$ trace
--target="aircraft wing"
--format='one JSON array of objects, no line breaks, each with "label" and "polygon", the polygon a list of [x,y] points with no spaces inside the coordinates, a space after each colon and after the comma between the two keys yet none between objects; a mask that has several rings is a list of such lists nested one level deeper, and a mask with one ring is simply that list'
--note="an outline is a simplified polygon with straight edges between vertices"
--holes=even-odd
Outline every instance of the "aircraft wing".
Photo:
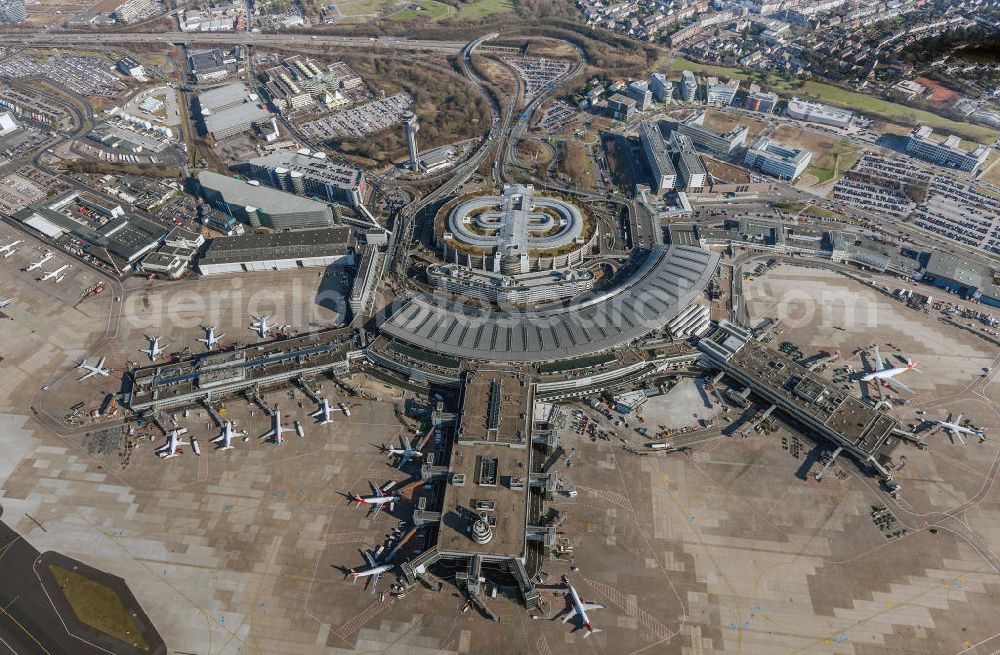
[{"label": "aircraft wing", "polygon": [[371,516],[372,519],[375,519],[381,511],[383,504],[379,503],[381,504],[375,504]]},{"label": "aircraft wing", "polygon": [[901,382],[893,378],[891,378],[886,380],[891,386],[900,388],[914,395],[916,392]]},{"label": "aircraft wing", "polygon": [[90,371],[78,379],[81,381],[86,380],[96,375],[98,373],[95,371]]},{"label": "aircraft wing", "polygon": [[367,549],[362,551],[364,557],[368,563],[370,567],[375,567],[376,563],[371,553]]},{"label": "aircraft wing", "polygon": [[584,611],[588,611],[592,610],[603,609],[605,606],[598,604],[594,603],[590,603],[584,602],[583,607]]},{"label": "aircraft wing", "polygon": [[383,572],[379,571],[381,572],[376,573],[372,576],[371,585],[371,592],[374,596],[377,590],[377,585]]},{"label": "aircraft wing", "polygon": [[566,613],[562,620],[562,623],[566,623],[577,615],[577,610],[574,606]]},{"label": "aircraft wing", "polygon": [[403,455],[398,465],[398,468],[402,468],[407,464],[410,459],[410,456],[408,452],[407,453]]},{"label": "aircraft wing", "polygon": [[99,360],[95,368],[100,369],[104,367],[106,359],[106,357],[102,356]]},{"label": "aircraft wing", "polygon": [[884,368],[883,361],[880,355],[879,350],[877,346],[875,346],[874,351],[874,355],[876,364],[875,369],[876,371],[880,371]]},{"label": "aircraft wing", "polygon": [[373,495],[380,495],[380,491],[378,487],[375,486],[373,482],[369,481],[369,484],[372,491]]},{"label": "aircraft wing", "polygon": [[964,413],[960,413],[953,423],[958,426],[962,426],[962,420],[964,416]]}]

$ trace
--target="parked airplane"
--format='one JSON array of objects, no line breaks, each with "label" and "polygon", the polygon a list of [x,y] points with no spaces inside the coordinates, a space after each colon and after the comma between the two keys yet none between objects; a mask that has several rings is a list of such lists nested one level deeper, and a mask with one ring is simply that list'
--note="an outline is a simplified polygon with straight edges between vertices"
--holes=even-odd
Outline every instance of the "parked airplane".
[{"label": "parked airplane", "polygon": [[85,360],[78,364],[77,368],[83,369],[89,371],[78,380],[82,381],[95,376],[95,375],[108,376],[110,370],[104,367],[105,361],[105,357],[101,356],[96,365],[92,366],[87,364]]},{"label": "parked airplane", "polygon": [[947,419],[942,421],[940,420],[934,421],[935,426],[934,431],[940,428],[944,428],[948,433],[953,442],[957,438],[962,445],[967,445],[963,435],[971,435],[979,437],[981,441],[985,440],[985,435],[983,430],[975,429],[961,425],[964,414],[959,414],[957,418],[952,422],[950,412]]},{"label": "parked airplane", "polygon": [[24,271],[29,272],[35,270],[39,268],[49,261],[54,256],[51,251],[47,251],[41,258],[30,264],[23,269]]},{"label": "parked airplane", "polygon": [[396,495],[386,495],[389,490],[396,484],[395,481],[389,481],[380,489],[375,486],[372,482],[369,482],[373,495],[365,497],[350,492],[350,496],[354,503],[372,505],[375,507],[370,510],[371,518],[377,517],[382,508],[385,504],[389,504],[389,510],[392,511],[396,501],[400,500],[400,496]]},{"label": "parked airplane", "polygon": [[9,257],[11,255],[15,252],[14,247],[23,242],[20,240],[16,240],[9,244],[0,247],[0,252],[3,252],[5,257]]},{"label": "parked airplane", "polygon": [[46,281],[54,279],[56,283],[61,282],[64,276],[63,272],[71,266],[66,264],[50,272],[44,274],[38,279],[41,281]]},{"label": "parked airplane", "polygon": [[603,605],[593,603],[583,602],[575,589],[564,576],[563,580],[567,588],[563,593],[570,598],[571,605],[561,623],[565,623],[577,616],[580,618],[581,628],[588,630],[583,636],[585,640],[592,634],[603,631],[594,627],[586,613],[589,610],[604,609]]},{"label": "parked airplane", "polygon": [[276,410],[272,417],[272,428],[265,434],[261,438],[264,440],[269,440],[276,445],[280,445],[283,443],[282,432],[289,430],[281,424],[281,416],[280,411]]},{"label": "parked airplane", "polygon": [[413,449],[407,446],[402,436],[399,437],[401,447],[397,448],[383,444],[382,451],[392,456],[397,455],[401,457],[397,464],[400,469],[408,463],[410,459],[423,457],[423,453],[419,450]]},{"label": "parked airplane", "polygon": [[377,585],[382,573],[389,571],[393,568],[393,564],[389,563],[377,565],[374,557],[369,551],[363,550],[361,551],[369,565],[368,569],[353,570],[348,574],[352,580],[352,585],[359,578],[363,578],[372,577],[371,588],[373,595],[376,591]]},{"label": "parked airplane", "polygon": [[8,307],[12,304],[13,304],[15,299],[13,298],[12,298],[4,300],[0,300],[0,309]]},{"label": "parked airplane", "polygon": [[214,330],[214,326],[210,326],[201,328],[206,331],[206,337],[198,339],[196,340],[205,344],[208,350],[212,350],[224,334],[215,335]]},{"label": "parked airplane", "polygon": [[160,345],[158,338],[154,336],[153,338],[146,337],[150,345],[149,349],[141,349],[138,351],[146,353],[149,357],[150,361],[154,361],[159,358],[168,344]]},{"label": "parked airplane", "polygon": [[252,323],[251,328],[257,332],[260,338],[266,338],[269,330],[269,327],[267,321],[267,317],[263,315],[259,316],[253,315],[251,313]]},{"label": "parked airplane", "polygon": [[240,432],[234,431],[233,424],[231,421],[226,421],[223,425],[221,434],[211,441],[217,445],[217,450],[226,450],[233,449],[231,443],[233,436],[245,436],[246,432]]},{"label": "parked airplane", "polygon": [[178,447],[184,445],[189,445],[189,442],[184,442],[179,440],[180,435],[186,432],[186,429],[176,429],[170,431],[167,436],[167,443],[155,451],[158,456],[163,459],[175,457],[181,453],[176,452]]},{"label": "parked airplane", "polygon": [[318,424],[327,424],[331,422],[330,413],[330,408],[328,400],[324,398],[321,400],[319,409],[311,414],[310,416],[314,418],[318,418]]},{"label": "parked airplane", "polygon": [[916,368],[917,364],[911,360],[907,359],[907,365],[903,367],[886,367],[881,357],[877,345],[874,353],[876,366],[867,374],[860,378],[864,381],[878,380],[881,385],[885,387],[893,386],[901,388],[910,393],[916,393],[904,384],[895,379],[896,375],[912,370],[920,371]]}]

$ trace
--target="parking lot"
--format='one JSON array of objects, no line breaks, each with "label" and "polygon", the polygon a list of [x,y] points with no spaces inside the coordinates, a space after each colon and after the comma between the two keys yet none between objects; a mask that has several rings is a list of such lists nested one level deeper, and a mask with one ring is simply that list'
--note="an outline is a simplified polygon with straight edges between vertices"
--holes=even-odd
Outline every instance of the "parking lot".
[{"label": "parking lot", "polygon": [[300,127],[304,133],[314,138],[323,140],[338,137],[360,137],[380,131],[401,122],[401,117],[413,103],[413,98],[405,91],[391,96],[349,109],[331,114],[325,117],[304,124]]},{"label": "parking lot", "polygon": [[517,71],[525,82],[525,101],[529,102],[552,86],[557,84],[567,76],[573,67],[572,62],[561,60],[517,58],[512,58],[504,61],[511,67]]},{"label": "parking lot", "polygon": [[70,55],[58,55],[36,60],[26,56],[20,56],[9,59],[0,63],[0,75],[15,78],[40,77],[55,81],[79,95],[118,98],[128,89],[123,77],[116,72],[114,64],[108,59],[103,57]]}]

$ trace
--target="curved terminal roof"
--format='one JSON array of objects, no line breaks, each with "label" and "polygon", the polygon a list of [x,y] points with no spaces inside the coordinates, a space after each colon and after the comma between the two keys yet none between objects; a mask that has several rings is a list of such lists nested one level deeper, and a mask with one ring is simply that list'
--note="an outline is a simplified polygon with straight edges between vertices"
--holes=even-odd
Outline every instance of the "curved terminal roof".
[{"label": "curved terminal roof", "polygon": [[380,328],[383,333],[426,349],[468,359],[515,362],[556,360],[604,351],[629,342],[665,325],[698,297],[711,280],[719,259],[718,254],[693,246],[671,245],[656,247],[625,284],[571,305],[520,313],[478,311],[431,296],[424,296],[407,301],[390,315]]}]

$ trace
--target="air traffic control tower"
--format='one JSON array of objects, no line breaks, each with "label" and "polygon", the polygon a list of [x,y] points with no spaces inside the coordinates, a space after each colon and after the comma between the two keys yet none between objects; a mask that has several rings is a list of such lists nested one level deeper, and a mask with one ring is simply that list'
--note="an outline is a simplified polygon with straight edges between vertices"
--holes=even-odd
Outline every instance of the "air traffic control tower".
[{"label": "air traffic control tower", "polygon": [[419,130],[418,120],[415,114],[409,111],[404,114],[402,118],[406,134],[409,158],[409,165],[411,170],[415,172],[419,170],[419,154],[416,142],[416,134]]},{"label": "air traffic control tower", "polygon": [[467,372],[464,380],[460,410],[448,465],[430,476],[439,487],[440,508],[438,513],[424,515],[435,520],[436,538],[434,545],[401,566],[404,579],[411,585],[441,561],[448,562],[447,571],[459,570],[454,577],[459,588],[484,611],[490,613],[484,602],[484,583],[488,582],[500,589],[516,590],[516,597],[528,608],[538,605],[539,595],[530,582],[556,539],[555,526],[543,525],[542,505],[555,494],[555,480],[541,471],[548,452],[542,438],[532,439],[534,386],[529,377],[516,370],[481,370]]}]

